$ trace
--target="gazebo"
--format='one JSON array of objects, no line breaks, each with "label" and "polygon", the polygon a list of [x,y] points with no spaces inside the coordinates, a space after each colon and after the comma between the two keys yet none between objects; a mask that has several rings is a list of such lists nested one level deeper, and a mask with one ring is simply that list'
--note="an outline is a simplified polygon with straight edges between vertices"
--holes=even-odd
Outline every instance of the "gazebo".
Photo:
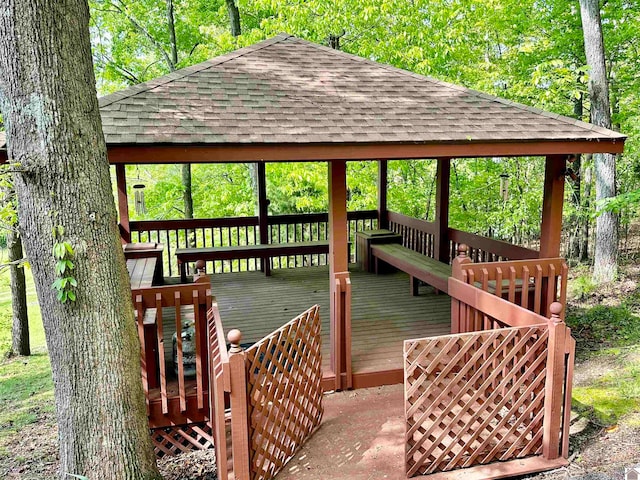
[{"label": "gazebo", "polygon": [[[323,389],[340,390],[408,381],[399,349],[397,367],[352,373],[351,342],[352,296],[349,248],[355,232],[350,222],[367,221],[368,228],[396,237],[404,248],[447,266],[451,299],[451,326],[445,333],[465,334],[482,330],[537,324],[551,316],[561,323],[561,312],[550,306],[553,301],[565,302],[566,266],[559,261],[566,162],[577,153],[622,153],[625,136],[616,132],[368,60],[283,34],[259,43],[101,98],[100,108],[110,164],[115,165],[121,233],[125,243],[140,239],[140,232],[156,231],[159,243],[163,241],[160,231],[214,228],[254,228],[251,243],[269,245],[270,240],[265,173],[266,162],[328,162],[329,212],[323,216],[286,220],[291,224],[328,222],[330,360],[324,360]],[[452,159],[476,157],[506,157],[543,155],[546,159],[539,251],[532,250],[450,228],[448,222],[450,166]],[[249,219],[130,222],[125,173],[126,164],[209,163],[252,162],[258,163],[258,216]],[[387,209],[387,161],[397,159],[437,159],[436,222],[408,218]],[[371,212],[347,212],[346,164],[351,161],[378,161],[378,209]],[[166,426],[215,420],[214,398],[220,394],[209,390],[210,411],[200,415],[188,409],[204,409],[206,397],[199,398],[197,407],[190,404],[181,385],[180,406],[173,406],[166,393],[148,394],[153,428],[164,427],[159,418],[172,417]],[[413,292],[420,278],[415,256],[376,248],[368,260],[394,264],[394,255],[402,257],[394,265],[410,274]],[[565,375],[559,387],[549,380],[556,407],[549,406],[556,420],[545,420],[545,458],[554,459],[547,446],[558,442],[548,424],[560,430],[562,391]],[[212,326],[207,333],[210,343],[218,334],[216,356],[210,348],[207,363],[226,355],[220,327]],[[198,387],[199,391],[217,383],[216,366],[200,365],[210,376]],[[273,255],[315,255],[320,249],[298,250],[287,247]],[[495,303],[511,318],[522,318],[512,323],[482,306]],[[219,385],[234,386],[233,365]],[[485,313],[478,324],[467,314],[469,308]],[[242,478],[243,459],[234,457],[237,478]],[[232,353],[240,354],[239,337],[232,334]],[[178,244],[165,248],[165,262],[173,262],[170,249],[182,248]],[[268,253],[260,251],[261,267],[268,270]],[[480,270],[465,269],[469,261],[482,262]],[[145,295],[139,293],[138,312],[141,317]],[[213,279],[213,295],[224,280]],[[284,244],[300,241],[287,235]],[[482,293],[468,294],[468,288],[475,288]],[[534,310],[535,319],[521,310]],[[487,262],[501,264],[492,271]],[[236,258],[251,258],[246,251]],[[162,403],[161,413],[152,406]]]}]

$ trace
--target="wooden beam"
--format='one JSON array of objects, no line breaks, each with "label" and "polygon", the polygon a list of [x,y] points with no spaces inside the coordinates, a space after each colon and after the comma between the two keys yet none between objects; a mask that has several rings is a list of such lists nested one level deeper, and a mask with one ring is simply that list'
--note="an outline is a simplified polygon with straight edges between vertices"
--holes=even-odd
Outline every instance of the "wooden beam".
[{"label": "wooden beam", "polygon": [[[266,188],[266,166],[264,162],[257,162],[257,169],[258,201],[258,214],[259,230],[260,244],[269,244],[268,231],[268,204]],[[261,262],[261,270],[269,274],[270,266],[270,258],[263,258]]]},{"label": "wooden beam", "polygon": [[118,201],[119,219],[121,236],[124,243],[131,243],[131,232],[128,207],[128,198],[127,194],[125,165],[121,164],[115,165],[116,173],[116,179],[118,194]]},{"label": "wooden beam", "polygon": [[434,257],[440,261],[448,264],[450,260],[449,249],[448,227],[449,209],[450,175],[450,159],[437,159],[437,182],[436,186],[435,215],[436,234],[434,236]]},{"label": "wooden beam", "polygon": [[350,356],[350,345],[351,341],[350,320],[351,305],[350,282],[348,267],[348,251],[347,193],[346,176],[346,161],[334,161],[328,163],[329,190],[329,250],[330,272],[330,332],[331,354],[331,368],[335,375],[335,390],[349,389],[351,385]]},{"label": "wooden beam", "polygon": [[562,216],[564,195],[566,156],[560,155],[553,155],[546,158],[541,230],[540,235],[540,258],[560,257],[560,251],[562,224]]},{"label": "wooden beam", "polygon": [[388,160],[378,160],[378,203],[377,207],[378,217],[378,229],[387,229],[389,225],[388,218],[387,193],[388,193]]},{"label": "wooden beam", "polygon": [[111,164],[125,163],[150,164],[250,162],[261,161],[319,161],[352,160],[406,159],[483,157],[498,156],[536,156],[584,153],[621,153],[624,148],[624,140],[619,139],[607,141],[551,141],[507,143],[445,143],[423,144],[384,143],[378,144],[365,143],[333,144],[235,144],[205,145],[108,145],[108,156]]}]

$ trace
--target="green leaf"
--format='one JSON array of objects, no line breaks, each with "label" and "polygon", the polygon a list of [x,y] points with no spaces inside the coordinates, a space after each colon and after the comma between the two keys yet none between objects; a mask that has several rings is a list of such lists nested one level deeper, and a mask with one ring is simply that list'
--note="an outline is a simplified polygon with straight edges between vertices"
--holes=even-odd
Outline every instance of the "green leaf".
[{"label": "green leaf", "polygon": [[59,278],[57,280],[53,282],[52,286],[52,290],[53,289],[60,291],[62,290],[62,280],[63,279]]},{"label": "green leaf", "polygon": [[63,244],[66,250],[69,254],[69,255],[73,255],[74,254],[74,250],[71,244],[67,242],[64,242]]},{"label": "green leaf", "polygon": [[73,277],[68,277],[69,281],[69,284],[74,287],[77,287],[78,284],[76,279]]},{"label": "green leaf", "polygon": [[66,261],[62,260],[60,260],[56,262],[55,269],[57,275],[63,275],[67,267],[67,265]]},{"label": "green leaf", "polygon": [[68,291],[67,294],[69,300],[73,302],[77,301],[76,300],[76,295],[74,291]]}]

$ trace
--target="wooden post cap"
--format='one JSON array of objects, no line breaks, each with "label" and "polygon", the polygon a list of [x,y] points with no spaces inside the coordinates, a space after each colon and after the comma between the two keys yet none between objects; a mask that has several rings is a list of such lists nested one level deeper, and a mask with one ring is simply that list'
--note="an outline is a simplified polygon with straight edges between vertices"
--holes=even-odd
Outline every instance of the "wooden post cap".
[{"label": "wooden post cap", "polygon": [[554,302],[550,305],[549,309],[551,316],[552,319],[557,322],[561,321],[560,319],[560,315],[564,307],[563,306],[560,302]]},{"label": "wooden post cap", "polygon": [[465,257],[466,257],[468,252],[469,246],[463,243],[458,245],[457,250],[458,255]]},{"label": "wooden post cap", "polygon": [[240,330],[236,329],[232,329],[232,330],[228,332],[227,339],[231,345],[232,350],[235,348],[240,348],[240,343],[242,338],[242,334]]},{"label": "wooden post cap", "polygon": [[195,267],[198,272],[200,270],[204,271],[206,267],[206,262],[203,260],[199,260],[195,262]]}]

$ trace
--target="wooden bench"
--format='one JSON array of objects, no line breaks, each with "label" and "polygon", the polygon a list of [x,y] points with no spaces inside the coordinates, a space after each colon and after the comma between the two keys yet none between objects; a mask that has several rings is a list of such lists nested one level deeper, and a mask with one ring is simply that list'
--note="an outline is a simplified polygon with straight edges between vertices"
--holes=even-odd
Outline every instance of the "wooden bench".
[{"label": "wooden bench", "polygon": [[451,275],[452,271],[451,266],[402,246],[398,244],[380,244],[378,245],[371,245],[371,253],[375,260],[375,264],[376,274],[379,270],[377,262],[382,261],[397,268],[409,274],[410,278],[410,287],[411,295],[415,296],[418,295],[418,282],[422,281],[431,285],[438,291],[448,293],[448,279]]},{"label": "wooden bench", "polygon": [[156,274],[156,269],[158,262],[157,258],[151,257],[146,257],[144,258],[138,258],[128,259],[126,263],[129,274],[132,289],[148,288],[153,285]]},{"label": "wooden bench", "polygon": [[231,246],[196,248],[183,248],[175,250],[182,282],[186,282],[186,264],[189,262],[195,262],[199,260],[207,261],[226,260],[233,260],[255,258],[259,258],[263,260],[263,270],[267,276],[270,275],[270,263],[264,261],[272,257],[296,255],[321,254],[325,254],[329,253],[329,241],[310,241],[308,242],[298,242],[278,244],[266,244]]}]

